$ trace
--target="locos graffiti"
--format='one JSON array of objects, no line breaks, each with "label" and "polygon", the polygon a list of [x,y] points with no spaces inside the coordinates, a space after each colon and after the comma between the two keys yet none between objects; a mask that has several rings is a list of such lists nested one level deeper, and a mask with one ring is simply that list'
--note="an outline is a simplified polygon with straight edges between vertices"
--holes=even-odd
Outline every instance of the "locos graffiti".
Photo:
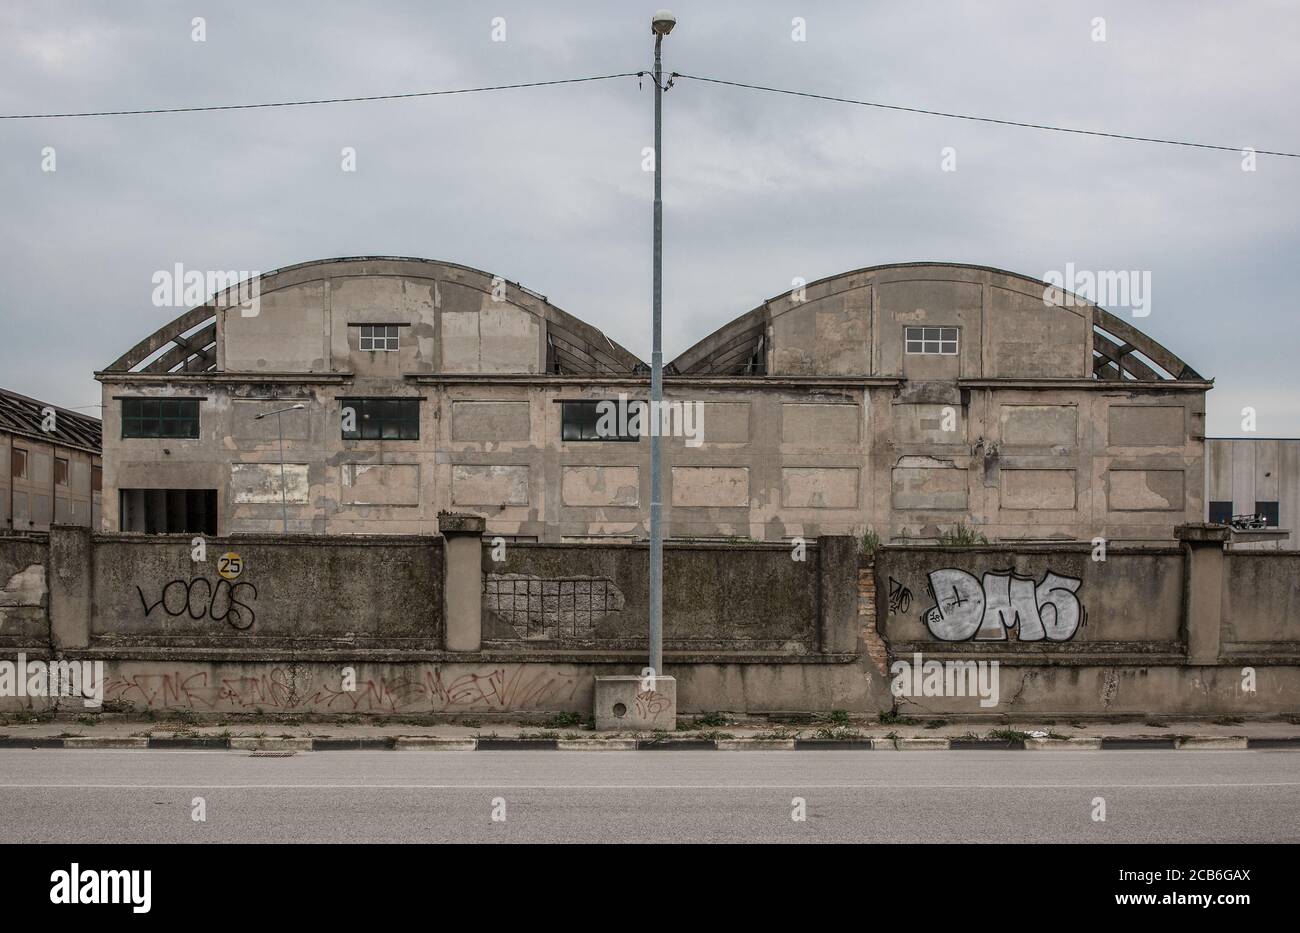
[{"label": "locos graffiti", "polygon": [[252,627],[256,617],[253,608],[240,600],[241,588],[251,589],[251,600],[255,601],[258,594],[255,586],[247,581],[234,582],[224,579],[218,580],[215,586],[202,576],[190,580],[176,579],[164,585],[159,600],[149,604],[141,587],[137,587],[145,617],[149,617],[154,610],[160,606],[166,615],[174,618],[186,615],[196,621],[208,617],[217,622],[224,621],[236,630],[244,631]]},{"label": "locos graffiti", "polygon": [[1008,630],[1015,626],[1019,641],[1066,641],[1073,637],[1087,615],[1075,594],[1082,584],[1082,580],[1047,571],[1041,583],[1008,570],[983,573],[982,583],[972,574],[959,569],[945,568],[928,573],[928,586],[935,605],[925,612],[925,624],[935,638],[945,641],[986,640],[1006,640]]}]

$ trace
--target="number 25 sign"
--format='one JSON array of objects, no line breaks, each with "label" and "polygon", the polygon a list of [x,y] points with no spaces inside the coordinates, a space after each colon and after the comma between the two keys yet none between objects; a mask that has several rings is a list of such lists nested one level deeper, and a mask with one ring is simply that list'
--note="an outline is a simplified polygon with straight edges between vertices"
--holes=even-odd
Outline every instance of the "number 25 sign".
[{"label": "number 25 sign", "polygon": [[218,572],[221,577],[229,581],[237,579],[241,574],[244,566],[240,554],[236,552],[228,552],[221,555],[218,559]]}]

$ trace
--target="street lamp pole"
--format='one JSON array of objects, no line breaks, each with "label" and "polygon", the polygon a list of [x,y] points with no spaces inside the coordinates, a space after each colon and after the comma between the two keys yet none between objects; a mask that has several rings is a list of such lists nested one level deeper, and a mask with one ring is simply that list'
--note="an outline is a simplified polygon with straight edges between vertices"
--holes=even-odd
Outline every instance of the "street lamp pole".
[{"label": "street lamp pole", "polygon": [[277,430],[279,441],[279,454],[282,494],[282,512],[283,532],[286,536],[288,532],[287,521],[287,497],[283,443],[282,421],[281,417],[283,412],[305,409],[305,405],[300,403],[291,406],[260,414],[255,416],[254,420],[260,420],[269,415],[274,414],[277,419]]},{"label": "street lamp pole", "polygon": [[654,114],[653,284],[652,343],[650,409],[651,426],[650,449],[650,548],[649,665],[652,677],[663,674],[662,652],[663,648],[663,534],[661,520],[661,464],[660,433],[663,392],[662,381],[662,104],[663,89],[661,59],[661,40],[671,32],[676,23],[675,17],[668,10],[660,10],[652,18],[652,29],[655,39],[654,80]]}]

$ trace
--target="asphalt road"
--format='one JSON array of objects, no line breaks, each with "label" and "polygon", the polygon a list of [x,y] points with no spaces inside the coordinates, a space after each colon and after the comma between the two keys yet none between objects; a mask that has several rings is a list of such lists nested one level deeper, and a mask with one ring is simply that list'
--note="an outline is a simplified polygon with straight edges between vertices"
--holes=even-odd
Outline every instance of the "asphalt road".
[{"label": "asphalt road", "polygon": [[[913,752],[848,751],[462,752],[313,752],[278,758],[223,751],[0,750],[0,840],[7,842],[635,842],[660,841],[791,842],[1300,842],[1300,751]],[[806,800],[806,821],[791,820],[795,796]],[[191,819],[195,797],[205,798],[206,822]],[[1106,821],[1093,820],[1098,796],[1105,799]]]}]

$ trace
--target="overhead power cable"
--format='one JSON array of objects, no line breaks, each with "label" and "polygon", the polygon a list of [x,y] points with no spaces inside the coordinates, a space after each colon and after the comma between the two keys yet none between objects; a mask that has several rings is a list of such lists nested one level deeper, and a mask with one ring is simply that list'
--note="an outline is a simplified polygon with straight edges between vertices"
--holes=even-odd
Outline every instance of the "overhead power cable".
[{"label": "overhead power cable", "polygon": [[0,119],[9,120],[58,119],[67,118],[208,112],[258,109],[419,98],[593,82],[625,77],[637,77],[641,72],[624,73],[503,85],[379,95],[229,105],[78,112],[0,115]]},{"label": "overhead power cable", "polygon": [[[880,103],[745,83],[701,76],[675,73],[670,74],[671,79],[685,79],[792,96],[902,112],[1056,132],[1107,138],[1241,153],[1248,147],[1216,145],[1161,138],[1140,136],[1031,123]],[[1250,147],[1257,155],[1269,155],[1292,158],[1300,158],[1300,153],[1266,150]]]}]

